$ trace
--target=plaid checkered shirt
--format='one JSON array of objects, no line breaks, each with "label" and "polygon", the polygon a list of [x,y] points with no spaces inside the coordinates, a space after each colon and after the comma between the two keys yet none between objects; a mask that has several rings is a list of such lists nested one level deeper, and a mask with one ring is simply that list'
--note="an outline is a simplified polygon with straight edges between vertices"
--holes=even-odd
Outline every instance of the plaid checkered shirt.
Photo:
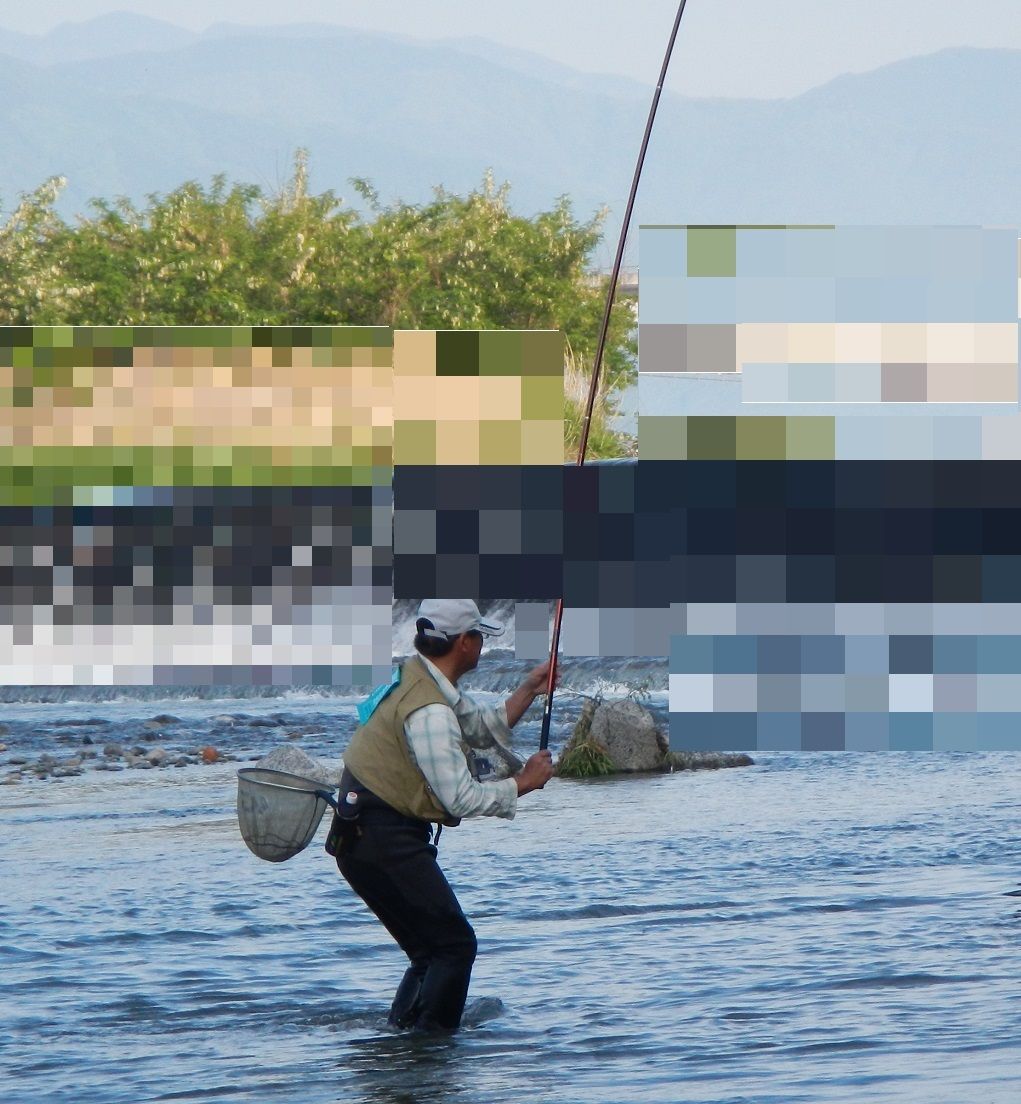
[{"label": "plaid checkered shirt", "polygon": [[513,778],[479,783],[473,776],[461,746],[462,738],[470,747],[490,747],[494,738],[506,745],[510,734],[504,703],[495,708],[483,706],[460,693],[436,666],[420,655],[423,665],[435,681],[448,705],[430,704],[414,711],[405,721],[404,730],[412,756],[440,803],[455,817],[492,816],[513,819],[516,811],[517,785]]}]

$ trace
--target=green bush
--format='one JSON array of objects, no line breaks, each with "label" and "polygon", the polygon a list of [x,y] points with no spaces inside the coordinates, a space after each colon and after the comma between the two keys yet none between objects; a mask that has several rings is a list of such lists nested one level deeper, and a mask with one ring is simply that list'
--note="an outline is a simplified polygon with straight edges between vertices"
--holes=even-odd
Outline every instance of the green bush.
[{"label": "green bush", "polygon": [[[431,203],[382,205],[368,182],[351,181],[369,208],[369,218],[348,207],[331,191],[309,194],[307,153],[297,151],[292,179],[276,194],[266,195],[259,187],[214,177],[208,188],[191,181],[138,207],[127,199],[91,201],[90,213],[70,225],[54,209],[65,180],[56,176],[25,197],[0,225],[0,325],[379,325],[416,329],[557,329],[565,332],[571,378],[565,409],[568,459],[576,457],[593,357],[604,310],[606,279],[593,279],[589,268],[606,212],[579,222],[565,196],[551,209],[526,218],[510,211],[508,184],[497,187],[490,173],[467,197],[436,188]],[[593,458],[623,456],[633,451],[629,440],[609,430],[610,394],[634,380],[633,307],[622,299],[615,304],[587,454]]]}]

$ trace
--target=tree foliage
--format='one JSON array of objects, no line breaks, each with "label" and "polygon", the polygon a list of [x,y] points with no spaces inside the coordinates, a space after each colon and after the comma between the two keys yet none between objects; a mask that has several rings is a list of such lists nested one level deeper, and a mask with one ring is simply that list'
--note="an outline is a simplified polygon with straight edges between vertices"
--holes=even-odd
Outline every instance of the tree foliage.
[{"label": "tree foliage", "polygon": [[[309,194],[307,154],[298,150],[291,180],[274,195],[217,175],[208,187],[191,181],[164,195],[151,195],[141,208],[127,199],[91,201],[89,214],[69,224],[55,211],[63,180],[55,177],[27,195],[0,225],[0,324],[31,325],[284,325],[313,324],[390,325],[398,328],[559,329],[565,332],[573,365],[591,368],[607,285],[591,275],[588,264],[600,239],[603,212],[584,222],[577,219],[567,196],[531,218],[511,212],[508,185],[496,186],[490,173],[465,197],[436,188],[430,203],[383,205],[365,180],[352,181],[368,208],[367,216],[347,206],[331,191]],[[633,373],[632,314],[629,304],[617,302],[604,363],[605,393],[626,383]]]}]

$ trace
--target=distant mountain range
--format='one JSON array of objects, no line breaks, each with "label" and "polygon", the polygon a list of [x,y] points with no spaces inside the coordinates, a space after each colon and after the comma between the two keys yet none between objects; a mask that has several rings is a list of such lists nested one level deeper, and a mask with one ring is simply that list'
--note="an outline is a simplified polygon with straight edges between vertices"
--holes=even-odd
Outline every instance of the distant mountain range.
[{"label": "distant mountain range", "polygon": [[[567,193],[584,217],[605,203],[621,212],[652,90],[629,80],[580,73],[537,56],[474,39],[437,42],[323,26],[256,28],[221,25],[199,34],[140,16],[119,13],[33,37],[0,30],[0,204],[8,212],[19,195],[55,173],[69,178],[61,210],[81,212],[90,196],[139,198],[218,173],[273,189],[287,179],[296,146],[311,151],[313,187],[353,198],[349,177],[369,177],[384,199],[426,200],[435,184],[460,192],[479,183],[486,167],[511,183],[514,208],[529,214]],[[1021,50],[954,49],[838,79],[792,99],[767,101],[698,99],[665,93],[643,179],[637,218],[645,222],[797,222],[1018,224],[1021,220]]]}]

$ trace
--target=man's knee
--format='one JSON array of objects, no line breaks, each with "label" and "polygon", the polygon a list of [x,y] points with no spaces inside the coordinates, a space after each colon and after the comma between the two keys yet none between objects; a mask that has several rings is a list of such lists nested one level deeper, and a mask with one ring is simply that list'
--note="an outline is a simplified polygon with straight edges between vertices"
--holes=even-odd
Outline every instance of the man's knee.
[{"label": "man's knee", "polygon": [[476,935],[471,925],[462,915],[446,926],[437,950],[446,958],[470,966],[476,959],[478,947]]},{"label": "man's knee", "polygon": [[474,931],[470,925],[466,925],[467,930],[464,937],[463,950],[465,961],[469,963],[473,963],[477,955],[478,947],[477,938]]}]

